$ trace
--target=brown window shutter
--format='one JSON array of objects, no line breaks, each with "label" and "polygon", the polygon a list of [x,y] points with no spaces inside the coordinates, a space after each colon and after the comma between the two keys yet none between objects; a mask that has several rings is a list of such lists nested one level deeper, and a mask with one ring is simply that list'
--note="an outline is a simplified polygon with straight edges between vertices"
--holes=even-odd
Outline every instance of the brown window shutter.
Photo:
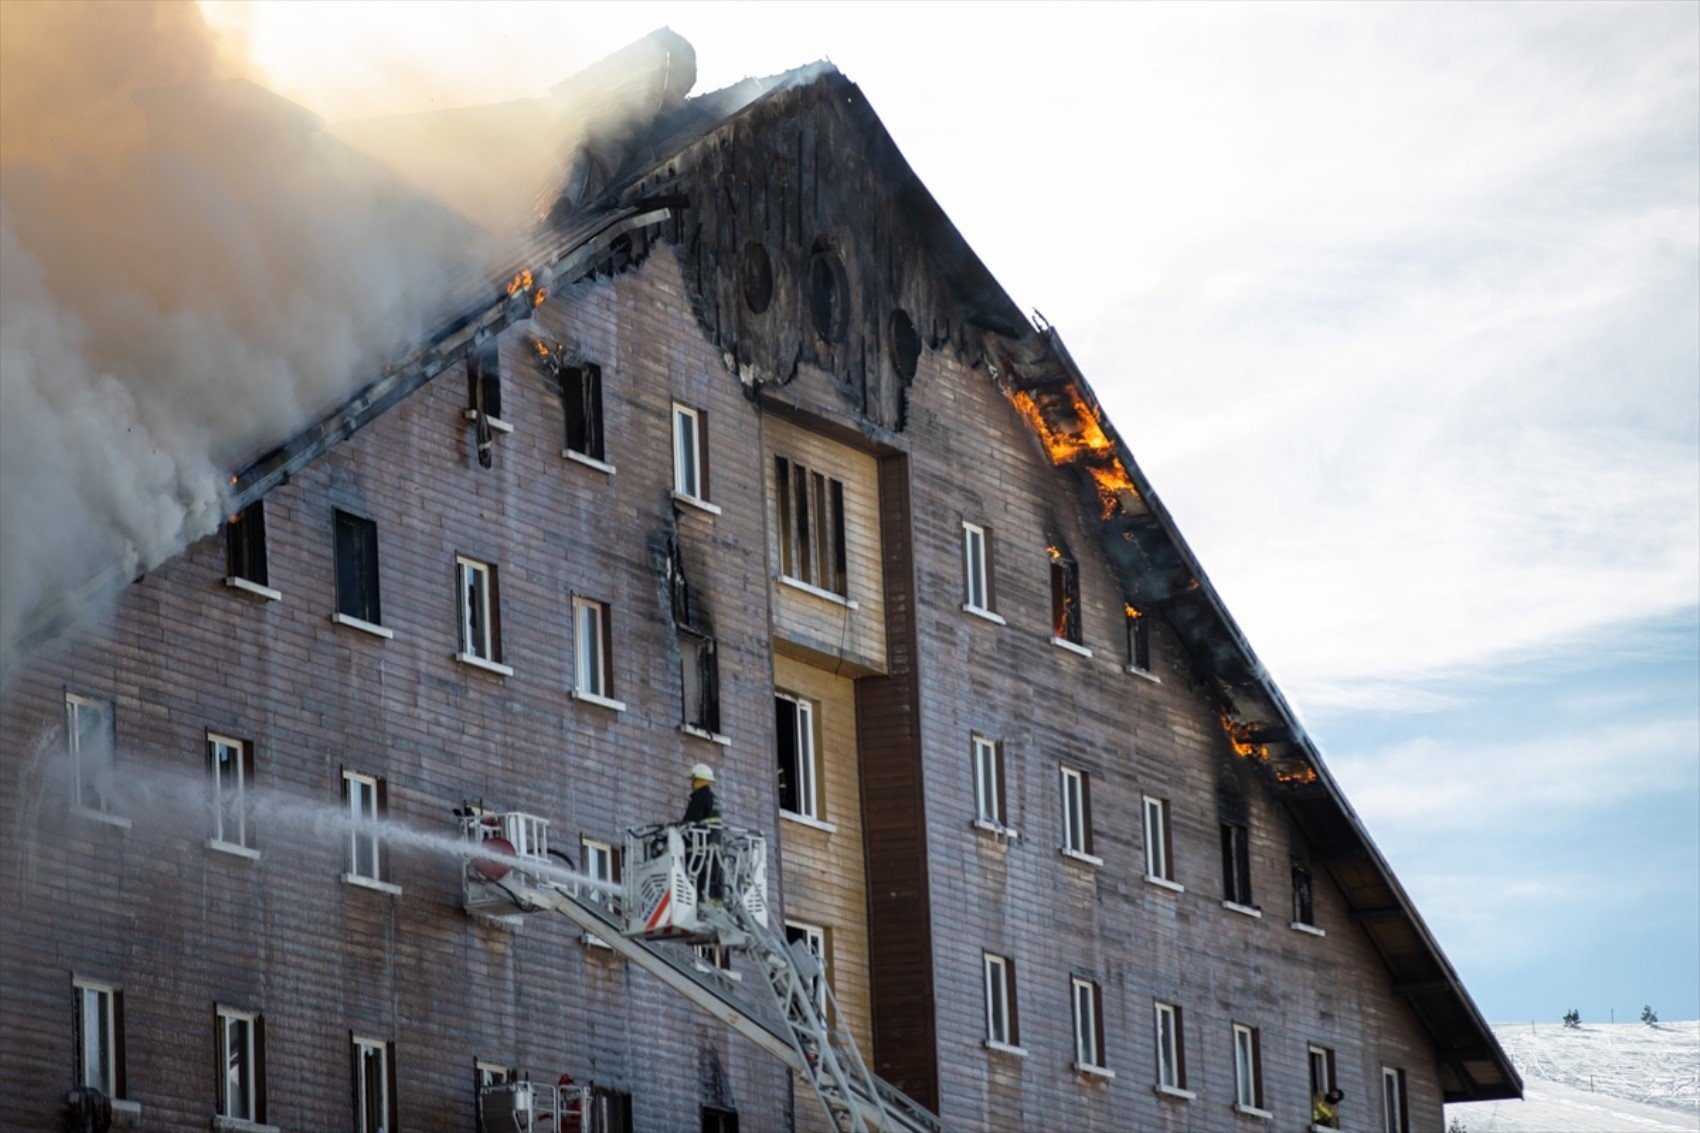
[{"label": "brown window shutter", "polygon": [[[378,840],[378,868],[379,878],[387,882],[393,880],[391,871],[389,842],[387,838],[380,836]],[[388,819],[387,779],[379,778],[376,783],[376,795],[377,817],[380,822]]]},{"label": "brown window shutter", "polygon": [[1091,990],[1094,1012],[1095,1034],[1095,1047],[1098,1065],[1107,1067],[1108,1061],[1105,1046],[1105,1028],[1102,993],[1100,984],[1092,982]]},{"label": "brown window shutter", "polygon": [[350,1084],[351,1090],[350,1097],[354,1118],[352,1128],[363,1133],[364,1127],[364,1116],[361,1107],[362,1071],[359,1046],[355,1042],[354,1033],[351,1029],[348,1033],[348,1044],[351,1071]]},{"label": "brown window shutter", "polygon": [[1009,1022],[1009,1043],[1013,1046],[1020,1046],[1020,1034],[1017,1003],[1018,999],[1016,967],[1013,958],[1006,958],[1005,969],[1007,980],[1007,1002]]},{"label": "brown window shutter", "polygon": [[227,1104],[224,1081],[224,1077],[228,1056],[225,1044],[225,1030],[215,1002],[212,1018],[213,1028],[213,1058],[215,1113],[221,1116],[226,1116]]},{"label": "brown window shutter", "polygon": [[[255,744],[251,741],[244,741],[242,750],[245,790],[251,794],[255,789]],[[250,805],[244,816],[244,829],[247,847],[254,849],[258,849],[257,834]]]},{"label": "brown window shutter", "polygon": [[1001,740],[994,745],[994,757],[996,766],[998,821],[1006,827],[1013,825],[1008,809],[1007,802],[1004,744]]},{"label": "brown window shutter", "polygon": [[1051,565],[1052,635],[1061,638],[1066,637],[1066,606],[1064,570],[1060,561],[1052,560]]},{"label": "brown window shutter", "polygon": [[114,1046],[113,1087],[117,1098],[122,1099],[127,1098],[126,1053],[126,1045],[124,1015],[124,993],[120,988],[113,991],[113,1038]]},{"label": "brown window shutter", "polygon": [[603,602],[602,607],[601,627],[603,648],[602,653],[604,688],[603,695],[611,699],[617,697],[614,680],[615,667],[612,646],[612,604]]},{"label": "brown window shutter", "polygon": [[1162,834],[1165,852],[1164,859],[1164,864],[1166,871],[1166,880],[1176,880],[1176,870],[1174,858],[1174,841],[1172,835],[1170,815],[1171,807],[1167,799],[1160,808],[1161,812]]},{"label": "brown window shutter", "polygon": [[1080,776],[1081,793],[1082,801],[1083,843],[1084,853],[1093,854],[1093,827],[1091,813],[1090,788],[1091,775],[1082,769]]},{"label": "brown window shutter", "polygon": [[491,644],[492,660],[500,664],[504,657],[501,633],[499,567],[493,562],[488,564],[488,583],[489,587],[488,606],[489,629]]},{"label": "brown window shutter", "polygon": [[255,1120],[262,1124],[267,1122],[267,1099],[265,1019],[262,1014],[254,1019],[254,1056]]},{"label": "brown window shutter", "polygon": [[399,1111],[398,1073],[395,1041],[388,1041],[386,1045],[386,1058],[387,1122],[383,1133],[399,1133],[401,1126]]},{"label": "brown window shutter", "polygon": [[1174,1027],[1177,1080],[1179,1087],[1183,1089],[1187,1088],[1187,1081],[1185,1051],[1185,1033],[1183,1009],[1178,1005],[1174,1005]]},{"label": "brown window shutter", "polygon": [[708,415],[706,410],[699,409],[696,416],[697,426],[697,443],[699,482],[698,486],[699,498],[705,501],[711,501],[710,478],[710,455]]},{"label": "brown window shutter", "polygon": [[1264,1101],[1263,1092],[1263,1080],[1261,1064],[1260,1028],[1251,1028],[1253,1095],[1255,1105],[1259,1108],[1263,1108]]},{"label": "brown window shutter", "polygon": [[997,608],[996,587],[996,572],[994,568],[994,531],[988,526],[982,526],[982,564],[985,583],[985,598],[988,610],[995,612]]}]

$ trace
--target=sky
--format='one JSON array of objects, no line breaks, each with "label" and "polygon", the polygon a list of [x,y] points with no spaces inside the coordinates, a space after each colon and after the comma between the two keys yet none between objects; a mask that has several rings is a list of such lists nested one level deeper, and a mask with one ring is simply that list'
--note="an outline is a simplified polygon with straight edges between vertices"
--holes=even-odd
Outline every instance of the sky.
[{"label": "sky", "polygon": [[1056,326],[1257,651],[1295,705],[1357,809],[1489,1020],[1633,1018],[1649,1002],[1667,1019],[1700,1017],[1700,4],[1403,5],[663,5],[202,3],[210,21],[243,43],[268,84],[333,121],[531,96],[659,25],[671,26],[696,46],[700,91],[827,57],[859,85],[922,179],[1008,292]]}]

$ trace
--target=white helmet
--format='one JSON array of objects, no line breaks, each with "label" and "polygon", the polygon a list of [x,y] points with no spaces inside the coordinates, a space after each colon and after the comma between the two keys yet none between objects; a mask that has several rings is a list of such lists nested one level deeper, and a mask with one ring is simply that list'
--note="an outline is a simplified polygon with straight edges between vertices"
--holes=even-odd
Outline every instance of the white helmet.
[{"label": "white helmet", "polygon": [[705,763],[699,762],[690,769],[690,778],[694,781],[702,781],[710,783],[715,782],[715,775],[712,769]]}]

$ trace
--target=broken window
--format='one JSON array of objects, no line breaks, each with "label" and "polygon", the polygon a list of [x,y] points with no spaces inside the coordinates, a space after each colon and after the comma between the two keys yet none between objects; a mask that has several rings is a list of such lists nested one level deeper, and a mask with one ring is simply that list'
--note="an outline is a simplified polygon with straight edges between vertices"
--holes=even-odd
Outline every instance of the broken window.
[{"label": "broken window", "polygon": [[720,731],[720,716],[716,640],[688,629],[681,629],[679,636],[684,724],[688,727],[710,735],[718,735]]},{"label": "broken window", "polygon": [[1052,639],[1078,645],[1083,644],[1081,619],[1078,564],[1053,548],[1051,567]]},{"label": "broken window", "polygon": [[672,409],[674,453],[674,494],[696,502],[706,502],[708,498],[706,446],[707,432],[706,414],[702,411],[674,402]]},{"label": "broken window", "polygon": [[575,694],[582,698],[611,702],[614,695],[611,654],[611,621],[607,603],[575,596],[573,600],[575,645]]},{"label": "broken window", "polygon": [[1167,800],[1144,796],[1143,801],[1144,823],[1144,840],[1146,856],[1146,873],[1148,878],[1172,882],[1174,878],[1170,847],[1170,832],[1169,805]]},{"label": "broken window", "polygon": [[1150,643],[1150,631],[1149,620],[1141,611],[1129,604],[1126,608],[1127,664],[1132,669],[1147,673],[1151,671]]},{"label": "broken window", "polygon": [[1155,1011],[1157,1068],[1157,1086],[1171,1090],[1186,1090],[1186,1081],[1182,1008],[1176,1005],[1156,1000]]},{"label": "broken window", "polygon": [[978,820],[1002,830],[1006,827],[1006,813],[1002,746],[997,741],[978,735],[972,735],[972,744]]},{"label": "broken window", "polygon": [[963,522],[965,586],[965,606],[970,610],[989,613],[993,611],[992,581],[990,552],[991,530],[981,525]]},{"label": "broken window", "polygon": [[779,534],[780,570],[781,576],[839,595],[848,595],[843,483],[782,456],[775,457],[777,528]]},{"label": "broken window", "polygon": [[1312,873],[1307,863],[1294,859],[1291,869],[1293,900],[1293,920],[1296,924],[1314,926],[1313,887]]},{"label": "broken window", "polygon": [[226,525],[227,561],[227,578],[243,580],[265,588],[269,583],[263,502],[255,501],[241,512],[231,517]]},{"label": "broken window", "polygon": [[708,1106],[704,1106],[701,1111],[701,1133],[739,1133],[739,1116],[736,1111]]},{"label": "broken window", "polygon": [[1090,857],[1092,852],[1091,819],[1088,776],[1086,772],[1064,766],[1060,770],[1060,780],[1062,801],[1063,851],[1074,856]]},{"label": "broken window", "polygon": [[353,1036],[352,1043],[354,1086],[358,1133],[387,1133],[394,1128],[394,1044],[383,1040]]},{"label": "broken window", "polygon": [[632,1133],[631,1094],[596,1085],[592,1090],[590,1102],[591,1112],[587,1133]]},{"label": "broken window", "polygon": [[785,936],[787,945],[803,945],[816,970],[808,974],[805,981],[818,1012],[825,1018],[827,1007],[827,996],[828,964],[826,940],[826,931],[821,927],[797,922],[785,921]]},{"label": "broken window", "polygon": [[499,354],[496,340],[489,337],[468,352],[467,366],[469,409],[474,413],[498,420],[502,419],[502,411]]},{"label": "broken window", "polygon": [[1075,1069],[1104,1069],[1106,1065],[1104,1058],[1104,1037],[1100,986],[1096,982],[1072,976],[1071,985],[1075,1030],[1076,1052]]},{"label": "broken window", "polygon": [[589,364],[563,366],[559,371],[562,397],[565,413],[565,447],[567,452],[599,462],[605,461],[603,433],[602,380],[600,367]]},{"label": "broken window", "polygon": [[243,1122],[263,1123],[266,1119],[262,1069],[264,1044],[263,1018],[257,1014],[220,1007],[216,1009],[217,1020],[219,1081],[218,1112],[220,1116]]},{"label": "broken window", "polygon": [[381,882],[387,878],[387,850],[377,825],[387,814],[387,786],[384,780],[367,774],[345,770],[342,774],[342,787],[349,824],[345,880]]},{"label": "broken window", "polygon": [[1253,908],[1250,870],[1248,829],[1244,825],[1236,822],[1222,821],[1221,826],[1221,839],[1224,880],[1224,898],[1228,902],[1248,908]]},{"label": "broken window", "polygon": [[814,722],[815,704],[807,699],[778,692],[775,697],[779,805],[783,812],[816,820],[820,818],[818,771]]},{"label": "broken window", "polygon": [[376,529],[375,521],[339,510],[335,511],[335,554],[338,612],[345,617],[373,626],[381,625]]},{"label": "broken window", "polygon": [[110,985],[77,979],[73,985],[76,1001],[77,1076],[76,1084],[79,1088],[97,1091],[109,1098],[125,1098],[123,1023],[123,992]]},{"label": "broken window", "polygon": [[104,814],[112,812],[112,795],[114,752],[114,731],[112,707],[109,702],[67,690],[65,697],[67,753],[70,763],[71,804],[74,808]]},{"label": "broken window", "polygon": [[212,840],[218,848],[254,849],[254,835],[250,813],[250,805],[253,775],[253,753],[251,744],[245,741],[209,732],[207,736],[208,761],[214,799]]},{"label": "broken window", "polygon": [[986,1004],[987,1044],[1014,1048],[1019,1044],[1014,961],[1007,957],[984,952],[983,957]]},{"label": "broken window", "polygon": [[495,565],[457,555],[456,566],[460,628],[461,658],[492,663],[499,663],[499,634],[497,618],[496,571]]},{"label": "broken window", "polygon": [[1258,1029],[1236,1022],[1233,1026],[1235,1070],[1236,1104],[1240,1108],[1262,1110],[1261,1055]]}]

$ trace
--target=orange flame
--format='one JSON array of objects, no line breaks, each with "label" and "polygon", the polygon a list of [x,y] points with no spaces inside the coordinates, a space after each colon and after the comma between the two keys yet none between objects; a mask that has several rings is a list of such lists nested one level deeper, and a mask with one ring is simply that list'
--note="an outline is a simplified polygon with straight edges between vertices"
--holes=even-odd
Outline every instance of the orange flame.
[{"label": "orange flame", "polygon": [[533,275],[529,269],[523,269],[510,282],[507,287],[507,294],[511,296],[522,290],[533,286]]},{"label": "orange flame", "polygon": [[1275,779],[1282,784],[1299,784],[1315,782],[1320,778],[1314,767],[1306,765],[1296,770],[1276,770]]},{"label": "orange flame", "polygon": [[532,301],[534,307],[540,307],[546,299],[548,293],[546,288],[538,288],[534,293]]},{"label": "orange flame", "polygon": [[1123,493],[1137,494],[1137,490],[1120,461],[1113,458],[1108,466],[1092,465],[1088,470],[1094,479],[1103,507],[1103,518],[1108,519],[1114,516],[1122,505],[1120,498]]},{"label": "orange flame", "polygon": [[1094,480],[1103,505],[1103,518],[1112,518],[1122,506],[1120,497],[1125,493],[1136,495],[1138,491],[1094,412],[1071,386],[1067,391],[1079,427],[1077,432],[1065,432],[1054,428],[1030,393],[1018,389],[1010,394],[1012,404],[1035,431],[1053,464],[1060,465],[1091,457],[1099,459],[1086,469]]},{"label": "orange flame", "polygon": [[1061,561],[1064,557],[1062,551],[1054,545],[1048,545],[1047,550],[1050,556],[1053,561]]},{"label": "orange flame", "polygon": [[531,343],[540,357],[547,358],[551,356],[551,352],[548,346],[540,339],[533,338]]},{"label": "orange flame", "polygon": [[1141,611],[1132,605],[1123,603],[1126,615],[1130,620],[1141,618],[1143,615]]},{"label": "orange flame", "polygon": [[1236,755],[1245,758],[1253,758],[1263,761],[1269,761],[1270,755],[1267,745],[1253,744],[1250,740],[1252,733],[1251,728],[1232,719],[1226,712],[1219,713],[1221,724]]}]

